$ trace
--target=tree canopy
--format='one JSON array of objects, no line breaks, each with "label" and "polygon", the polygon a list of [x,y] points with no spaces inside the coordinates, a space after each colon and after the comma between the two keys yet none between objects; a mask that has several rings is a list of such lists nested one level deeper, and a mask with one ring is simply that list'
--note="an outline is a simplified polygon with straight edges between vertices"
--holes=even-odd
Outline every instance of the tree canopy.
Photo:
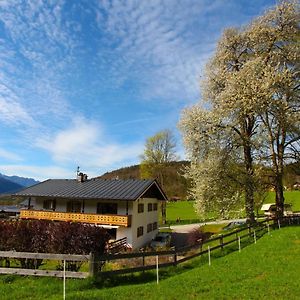
[{"label": "tree canopy", "polygon": [[250,221],[254,222],[254,213],[255,191],[261,187],[261,170],[258,165],[272,166],[272,183],[275,187],[278,216],[283,216],[283,164],[295,160],[299,157],[300,123],[299,82],[299,3],[292,1],[284,1],[247,26],[238,29],[234,28],[226,29],[219,41],[214,55],[208,63],[202,86],[203,101],[183,111],[179,126],[182,132],[185,146],[192,163],[187,175],[192,179],[194,186],[191,192],[203,212],[215,207],[212,203],[222,203],[221,208],[244,198],[246,214]]}]

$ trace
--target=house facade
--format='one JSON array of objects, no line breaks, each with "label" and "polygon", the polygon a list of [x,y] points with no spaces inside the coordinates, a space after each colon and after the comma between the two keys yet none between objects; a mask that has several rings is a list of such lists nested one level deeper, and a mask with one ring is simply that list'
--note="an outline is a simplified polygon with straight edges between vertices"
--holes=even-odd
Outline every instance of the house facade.
[{"label": "house facade", "polygon": [[98,178],[87,180],[87,178],[81,176],[78,180],[62,179],[58,179],[48,180],[23,190],[14,195],[28,200],[28,205],[26,209],[22,209],[20,213],[20,219],[40,219],[60,221],[79,222],[90,224],[95,224],[107,229],[113,239],[117,240],[126,237],[129,245],[134,249],[139,248],[144,246],[152,240],[158,231],[159,214],[160,208],[166,202],[167,198],[158,183],[154,180],[138,180],[134,179],[122,180],[115,179],[111,180]]}]

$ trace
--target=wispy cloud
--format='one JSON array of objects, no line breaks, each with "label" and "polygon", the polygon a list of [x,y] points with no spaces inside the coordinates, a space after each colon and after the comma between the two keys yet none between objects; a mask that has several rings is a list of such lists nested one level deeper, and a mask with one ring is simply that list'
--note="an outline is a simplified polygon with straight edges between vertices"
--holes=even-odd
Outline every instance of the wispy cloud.
[{"label": "wispy cloud", "polygon": [[99,125],[84,119],[77,118],[75,122],[69,127],[60,131],[50,138],[42,139],[37,140],[36,145],[49,152],[56,163],[79,165],[90,170],[98,170],[98,175],[101,168],[120,164],[126,162],[128,163],[136,161],[142,150],[143,146],[141,143],[134,143],[130,145],[116,143],[110,140],[103,132]]},{"label": "wispy cloud", "polygon": [[30,165],[18,164],[15,164],[11,165],[0,165],[0,168],[1,172],[5,171],[5,175],[11,176],[16,175],[24,177],[28,177],[36,179],[41,181],[44,180],[51,178],[61,178],[59,179],[68,178],[75,178],[75,171],[76,171],[75,167],[73,172],[68,168],[64,168],[51,165],[43,166]]},{"label": "wispy cloud", "polygon": [[[70,177],[78,164],[97,176],[103,171],[137,162],[147,136],[162,128],[175,126],[178,113],[183,106],[198,99],[199,95],[198,85],[203,67],[214,48],[221,31],[225,27],[244,23],[275,0],[239,0],[154,0],[148,1],[126,0],[54,1],[32,0],[0,0],[0,131],[5,138],[5,149],[11,148],[14,154],[18,148],[26,156],[24,165],[5,165],[7,172],[34,177],[41,178],[40,172],[49,177]],[[0,157],[16,162],[19,156],[0,150]],[[35,160],[30,153],[37,154]]]},{"label": "wispy cloud", "polygon": [[[203,63],[203,55],[197,46],[192,44],[185,34],[190,25],[185,16],[191,13],[196,6],[183,5],[181,1],[175,1],[169,3],[162,1],[115,1],[111,2],[103,1],[98,4],[97,19],[100,30],[105,33],[102,39],[103,43],[114,44],[113,52],[108,55],[103,47],[99,47],[99,61],[109,61],[111,66],[108,71],[118,87],[132,81],[138,81],[138,93],[146,99],[154,99],[161,98],[174,100],[198,97],[198,83],[197,74],[200,74]],[[197,10],[201,9],[202,5],[198,5]]]},{"label": "wispy cloud", "polygon": [[17,119],[21,123],[27,123],[30,127],[33,123],[43,125],[50,119],[56,119],[68,111],[69,106],[64,94],[64,74],[73,58],[71,53],[76,44],[73,36],[68,31],[68,26],[62,21],[62,9],[64,1],[47,2],[39,1],[17,1],[12,0],[0,6],[0,25],[4,29],[0,38],[0,98],[1,102],[0,117],[15,127]]},{"label": "wispy cloud", "polygon": [[3,149],[0,148],[0,157],[6,159],[6,160],[15,161],[13,162],[17,161],[21,161],[23,160],[19,155],[7,150]]}]

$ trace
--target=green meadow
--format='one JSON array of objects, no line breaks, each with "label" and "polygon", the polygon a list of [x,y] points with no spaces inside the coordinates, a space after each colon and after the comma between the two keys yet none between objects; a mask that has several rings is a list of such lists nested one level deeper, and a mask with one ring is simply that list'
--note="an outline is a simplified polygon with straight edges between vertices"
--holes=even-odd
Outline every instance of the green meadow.
[{"label": "green meadow", "polygon": [[[256,244],[244,245],[241,252],[235,251],[222,257],[220,253],[213,254],[211,267],[207,262],[207,256],[196,258],[184,264],[160,271],[160,283],[156,284],[155,272],[115,278],[75,280],[67,280],[66,289],[66,299],[149,299],[289,299],[300,299],[299,288],[300,250],[300,227],[288,227],[272,231],[270,235],[266,234],[258,240]],[[0,300],[13,299],[62,299],[63,287],[62,280],[54,278],[43,278],[1,275],[0,280]]]},{"label": "green meadow", "polygon": [[[194,207],[194,201],[179,201],[175,202],[171,202],[167,203],[167,221],[174,223],[179,217],[182,223],[189,223],[188,220],[195,221],[200,220],[196,213]],[[293,211],[300,211],[300,191],[285,191],[284,193],[285,199],[285,203],[289,203],[293,205],[292,206]],[[275,192],[268,192],[264,201],[264,203],[275,203]]]}]

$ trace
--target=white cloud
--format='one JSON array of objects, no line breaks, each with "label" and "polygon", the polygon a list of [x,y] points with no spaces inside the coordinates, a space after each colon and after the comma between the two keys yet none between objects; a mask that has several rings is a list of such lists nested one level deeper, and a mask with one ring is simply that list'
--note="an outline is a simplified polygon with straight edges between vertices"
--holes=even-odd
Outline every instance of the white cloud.
[{"label": "white cloud", "polygon": [[72,126],[57,133],[51,138],[40,138],[36,143],[37,146],[49,152],[56,164],[73,164],[74,167],[78,165],[86,169],[92,170],[95,176],[99,175],[100,169],[106,167],[112,167],[120,164],[137,162],[143,148],[143,143],[134,143],[130,145],[114,143],[107,137],[106,137],[98,124],[86,120],[82,118],[78,118],[77,122],[73,122]]},{"label": "white cloud", "polygon": [[5,150],[0,148],[0,157],[1,157],[8,160],[15,161],[19,161],[23,160],[20,156],[10,151]]},{"label": "white cloud", "polygon": [[99,50],[99,57],[103,60],[110,63],[110,67],[106,72],[115,83],[117,88],[128,81],[133,80],[137,82],[138,91],[143,98],[152,99],[160,98],[184,101],[197,98],[199,94],[198,79],[207,58],[207,53],[213,49],[214,43],[203,40],[201,31],[193,34],[197,34],[190,40],[188,31],[192,31],[192,23],[205,14],[211,7],[210,2],[190,1],[189,5],[181,1],[166,2],[162,1],[113,1],[109,6],[106,1],[99,3],[97,15],[98,26],[106,35],[107,43],[115,43],[114,48],[107,57],[101,46]]},{"label": "white cloud", "polygon": [[4,98],[1,94],[1,83],[0,85],[0,118],[1,120],[10,124],[12,123],[15,124],[25,124],[29,126],[34,126],[35,122],[31,116],[28,112],[21,104],[14,100],[8,97]]},{"label": "white cloud", "polygon": [[56,178],[64,179],[65,178],[75,178],[75,169],[73,173],[69,169],[56,166],[40,166],[16,164],[14,165],[0,165],[0,169],[3,174],[10,176],[17,175],[17,176],[33,178],[37,180],[42,181],[47,179]]},{"label": "white cloud", "polygon": [[34,1],[16,1],[12,0],[7,4],[0,6],[1,20],[5,30],[5,38],[0,39],[0,118],[13,126],[26,124],[30,126],[45,125],[50,118],[53,122],[68,114],[70,108],[65,95],[64,79],[67,75],[67,70],[74,58],[71,52],[76,45],[76,38],[63,21],[63,16],[62,8],[65,0],[59,0],[54,2]]}]

